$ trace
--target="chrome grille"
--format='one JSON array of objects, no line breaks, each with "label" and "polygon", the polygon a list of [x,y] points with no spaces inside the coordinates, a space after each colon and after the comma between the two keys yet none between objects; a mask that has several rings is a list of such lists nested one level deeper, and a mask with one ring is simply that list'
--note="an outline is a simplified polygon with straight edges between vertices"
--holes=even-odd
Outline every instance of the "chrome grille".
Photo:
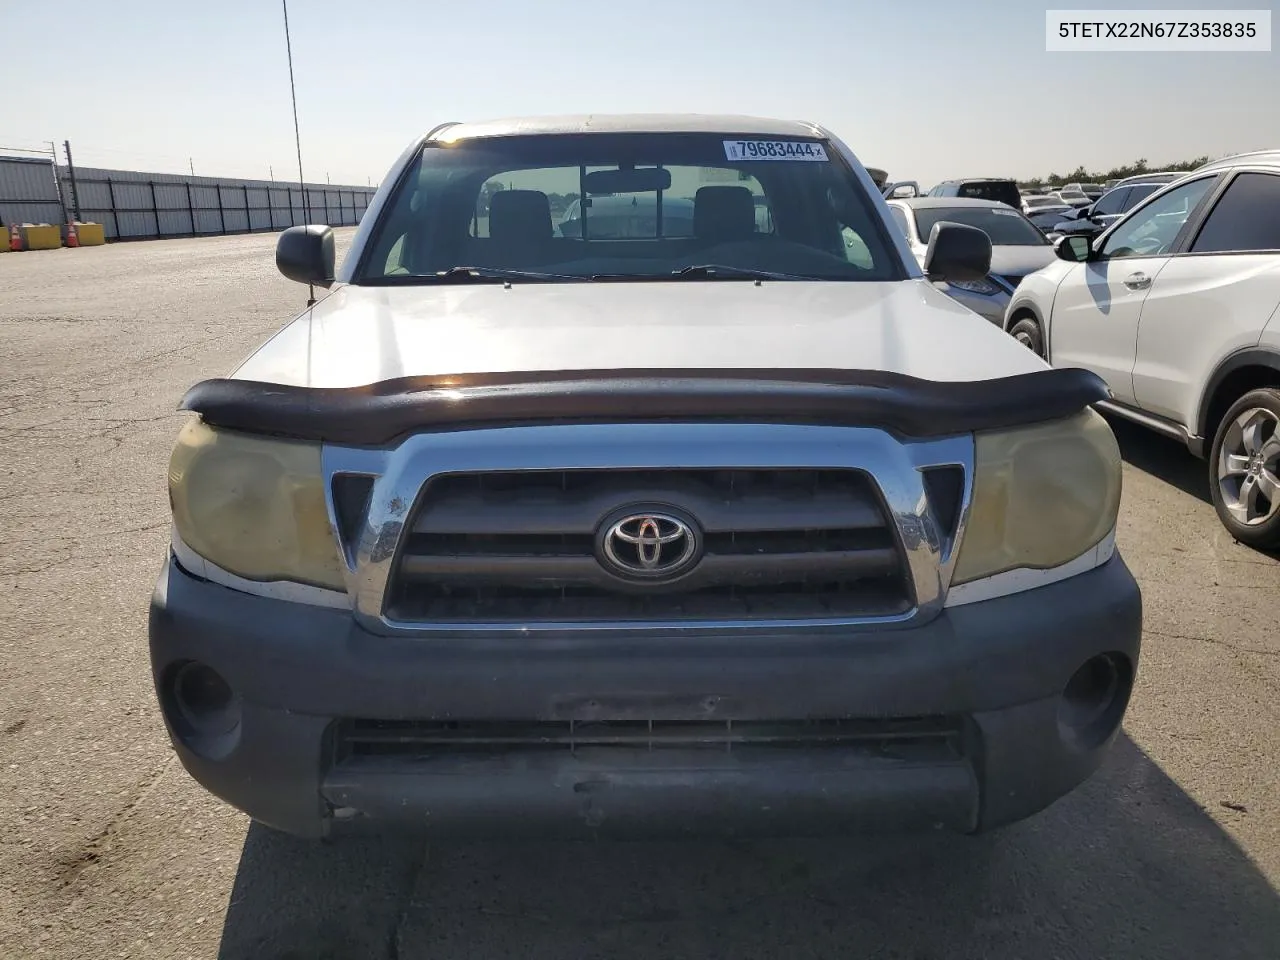
[{"label": "chrome grille", "polygon": [[[530,471],[451,474],[430,479],[407,528],[389,588],[388,615],[398,621],[559,622],[817,618],[896,615],[909,610],[913,603],[896,534],[870,478],[859,470],[624,470]],[[690,573],[669,584],[641,585],[619,580],[597,560],[596,537],[603,518],[622,507],[644,504],[655,509],[667,504],[693,517],[703,533],[704,557]]]}]

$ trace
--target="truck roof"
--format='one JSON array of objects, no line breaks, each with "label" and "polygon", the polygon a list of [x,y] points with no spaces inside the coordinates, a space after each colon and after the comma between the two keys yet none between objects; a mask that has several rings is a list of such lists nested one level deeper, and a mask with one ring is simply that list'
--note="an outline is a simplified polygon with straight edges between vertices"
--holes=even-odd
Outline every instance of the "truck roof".
[{"label": "truck roof", "polygon": [[430,139],[448,142],[471,138],[525,135],[607,133],[715,133],[756,136],[812,137],[821,135],[820,127],[812,123],[780,120],[750,116],[694,114],[580,114],[499,119],[471,122],[455,122],[437,127],[426,136]]}]

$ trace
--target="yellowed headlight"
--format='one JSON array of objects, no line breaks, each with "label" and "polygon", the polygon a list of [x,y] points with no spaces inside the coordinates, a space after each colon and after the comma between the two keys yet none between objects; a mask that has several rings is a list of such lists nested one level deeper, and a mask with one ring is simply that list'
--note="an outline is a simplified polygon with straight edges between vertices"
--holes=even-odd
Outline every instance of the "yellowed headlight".
[{"label": "yellowed headlight", "polygon": [[326,508],[319,444],[280,440],[212,428],[194,417],[182,430],[171,456],[169,475],[170,500],[176,527],[186,546],[210,562],[242,578],[259,581],[287,580],[335,589],[344,589],[341,561]]},{"label": "yellowed headlight", "polygon": [[975,479],[970,511],[952,580],[955,585],[1017,568],[1044,569],[1059,566],[1081,555],[1101,541],[1115,526],[1121,494],[1121,462],[1117,443],[1107,422],[1090,408],[1073,417],[1014,430],[977,434],[975,440]]}]

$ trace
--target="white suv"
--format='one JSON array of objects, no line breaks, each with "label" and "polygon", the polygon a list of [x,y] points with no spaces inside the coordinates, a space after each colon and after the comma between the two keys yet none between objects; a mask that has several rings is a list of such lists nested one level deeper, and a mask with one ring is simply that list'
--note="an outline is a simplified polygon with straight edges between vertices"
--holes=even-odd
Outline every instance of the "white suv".
[{"label": "white suv", "polygon": [[1237,540],[1256,547],[1280,547],[1280,227],[1280,151],[1266,151],[1217,160],[1166,186],[1092,242],[1083,237],[1066,237],[1056,245],[1060,261],[1025,279],[1011,301],[1005,319],[1005,330],[1056,366],[1084,367],[1105,379],[1114,397],[1098,406],[1185,441],[1192,452],[1209,460],[1211,496],[1223,523]]}]

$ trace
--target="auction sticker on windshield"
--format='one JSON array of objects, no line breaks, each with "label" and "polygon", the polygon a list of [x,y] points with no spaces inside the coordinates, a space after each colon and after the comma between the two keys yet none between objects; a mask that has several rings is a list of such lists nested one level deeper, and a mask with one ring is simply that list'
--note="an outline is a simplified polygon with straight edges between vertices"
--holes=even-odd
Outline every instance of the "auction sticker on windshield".
[{"label": "auction sticker on windshield", "polygon": [[727,140],[723,141],[727,159],[731,161],[760,160],[781,160],[826,161],[828,157],[822,144],[811,142],[789,141],[749,141]]}]

